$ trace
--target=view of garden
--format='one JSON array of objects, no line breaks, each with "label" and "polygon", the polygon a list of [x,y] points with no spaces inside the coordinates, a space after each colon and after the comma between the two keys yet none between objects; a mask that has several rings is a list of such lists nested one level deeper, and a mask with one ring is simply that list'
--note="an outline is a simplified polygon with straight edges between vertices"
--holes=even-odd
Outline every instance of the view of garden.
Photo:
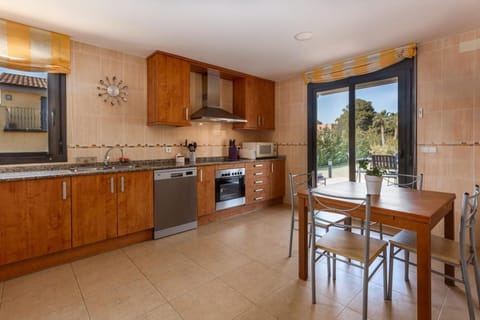
[{"label": "view of garden", "polygon": [[[367,101],[362,99],[355,99],[355,131],[356,159],[368,158],[373,154],[396,155],[398,148],[398,112],[390,112],[384,109],[376,111],[371,101]],[[319,119],[317,122],[317,165],[318,169],[324,176],[328,176],[328,165],[332,165],[332,177],[348,177],[348,144],[349,128],[348,123],[349,113],[348,108],[346,105],[342,110],[341,114],[335,119],[333,123],[322,123]]]}]

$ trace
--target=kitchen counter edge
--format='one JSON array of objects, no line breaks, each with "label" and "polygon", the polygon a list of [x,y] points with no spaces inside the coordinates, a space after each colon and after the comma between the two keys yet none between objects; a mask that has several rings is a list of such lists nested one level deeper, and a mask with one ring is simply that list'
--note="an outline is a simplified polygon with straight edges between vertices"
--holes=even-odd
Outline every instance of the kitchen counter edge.
[{"label": "kitchen counter edge", "polygon": [[98,174],[108,174],[126,172],[130,172],[154,170],[162,170],[180,168],[196,167],[214,165],[223,165],[244,163],[274,160],[282,160],[286,158],[285,156],[276,156],[278,157],[255,159],[242,159],[231,161],[226,161],[221,158],[208,158],[204,160],[201,158],[195,163],[176,164],[175,160],[160,160],[134,161],[126,165],[115,163],[113,168],[105,170],[77,171],[73,171],[72,168],[85,168],[102,167],[98,164],[93,165],[75,164],[44,165],[28,167],[15,167],[1,168],[0,177],[0,182],[41,179],[50,178],[78,176]]}]

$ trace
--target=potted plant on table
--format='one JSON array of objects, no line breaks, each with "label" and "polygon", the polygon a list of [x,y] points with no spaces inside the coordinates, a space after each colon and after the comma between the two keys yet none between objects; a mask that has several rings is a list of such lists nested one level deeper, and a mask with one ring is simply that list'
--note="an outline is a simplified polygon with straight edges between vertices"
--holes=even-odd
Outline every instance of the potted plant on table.
[{"label": "potted plant on table", "polygon": [[365,174],[365,178],[367,190],[367,194],[376,195],[380,194],[383,178],[383,174],[385,174],[387,170],[371,165],[369,160],[365,159],[359,161],[359,168],[364,170]]}]

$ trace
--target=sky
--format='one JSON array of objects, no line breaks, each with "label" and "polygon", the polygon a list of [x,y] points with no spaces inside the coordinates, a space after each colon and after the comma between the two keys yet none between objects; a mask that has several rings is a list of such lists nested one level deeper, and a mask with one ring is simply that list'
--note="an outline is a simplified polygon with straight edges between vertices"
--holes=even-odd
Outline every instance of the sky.
[{"label": "sky", "polygon": [[11,73],[23,75],[46,78],[47,77],[47,73],[45,72],[26,72],[18,70],[14,70],[2,67],[0,67],[0,73],[7,72],[7,73]]},{"label": "sky", "polygon": [[[391,112],[397,112],[398,108],[398,92],[397,94],[398,87],[397,83],[383,85],[360,89],[356,91],[356,97],[367,101],[371,101],[374,108],[377,112],[384,110]],[[317,116],[320,121],[325,124],[334,123],[335,119],[342,113],[342,109],[348,105],[348,91],[344,91],[342,92],[319,96],[317,102],[318,111]]]}]

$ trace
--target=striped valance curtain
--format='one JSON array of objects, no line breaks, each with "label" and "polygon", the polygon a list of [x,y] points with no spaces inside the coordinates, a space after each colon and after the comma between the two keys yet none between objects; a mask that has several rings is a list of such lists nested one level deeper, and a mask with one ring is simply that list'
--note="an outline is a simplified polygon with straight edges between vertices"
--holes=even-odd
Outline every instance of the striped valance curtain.
[{"label": "striped valance curtain", "polygon": [[0,19],[0,66],[27,71],[31,71],[57,73],[70,73],[70,37],[65,35],[47,31],[27,26],[22,24]]},{"label": "striped valance curtain", "polygon": [[304,73],[304,79],[305,83],[322,83],[329,82],[346,78],[353,76],[361,75],[377,71],[392,65],[405,59],[414,57],[416,53],[416,44],[409,44],[398,48],[385,50],[358,57],[348,60],[339,62],[321,67],[311,71]]}]

